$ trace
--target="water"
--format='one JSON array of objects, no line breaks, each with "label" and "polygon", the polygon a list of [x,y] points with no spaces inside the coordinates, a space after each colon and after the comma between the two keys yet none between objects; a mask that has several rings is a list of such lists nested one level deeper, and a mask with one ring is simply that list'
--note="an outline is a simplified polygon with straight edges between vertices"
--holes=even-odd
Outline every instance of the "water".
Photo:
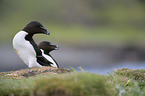
[{"label": "water", "polygon": [[[145,69],[145,62],[127,62],[125,61],[117,62],[107,53],[103,51],[92,49],[94,50],[79,48],[66,45],[61,45],[60,49],[55,51],[51,53],[52,55],[58,63],[61,68],[73,68],[77,70],[79,70],[78,67],[81,67],[87,72],[95,73],[100,74],[107,74],[107,72],[112,73],[113,70],[120,68],[124,68],[139,69]],[[0,62],[1,60],[0,67],[0,72],[10,71],[15,70],[24,69],[28,67],[22,62],[22,61],[16,54],[12,47],[12,45],[10,44],[4,45],[6,44],[1,44],[0,49]]]},{"label": "water", "polygon": [[84,68],[84,70],[88,72],[95,73],[99,74],[106,75],[109,73],[111,73],[111,75],[113,71],[117,69],[123,68],[136,69],[145,69],[145,62],[121,62],[123,63],[119,63],[115,65],[110,65],[110,67],[105,67],[105,66],[102,68]]}]

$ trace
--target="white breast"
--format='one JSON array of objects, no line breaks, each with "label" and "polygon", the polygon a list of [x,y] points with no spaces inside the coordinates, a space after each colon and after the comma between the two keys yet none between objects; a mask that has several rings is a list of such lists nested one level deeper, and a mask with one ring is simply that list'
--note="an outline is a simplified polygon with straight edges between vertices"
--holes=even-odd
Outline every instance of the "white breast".
[{"label": "white breast", "polygon": [[34,67],[41,67],[41,65],[37,63],[36,57],[36,53],[33,47],[30,43],[29,41],[25,40],[25,36],[29,34],[28,33],[24,31],[19,31],[21,32],[18,32],[15,36],[13,40],[13,46],[15,50],[19,56],[23,61],[26,65],[28,65],[29,68]]}]

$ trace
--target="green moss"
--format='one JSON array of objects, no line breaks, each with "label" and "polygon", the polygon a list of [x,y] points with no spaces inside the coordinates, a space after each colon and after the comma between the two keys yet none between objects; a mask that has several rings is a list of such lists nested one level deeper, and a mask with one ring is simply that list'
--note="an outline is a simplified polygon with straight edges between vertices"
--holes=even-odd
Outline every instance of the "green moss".
[{"label": "green moss", "polygon": [[30,86],[32,82],[30,79],[25,80],[27,79],[18,80],[6,79],[2,79],[4,80],[0,80],[0,96],[22,96],[20,95],[24,96],[28,96],[30,92],[29,93]]},{"label": "green moss", "polygon": [[[115,70],[113,74],[108,74],[108,76],[100,75],[84,72],[85,71],[79,72],[75,72],[71,73],[67,71],[63,71],[65,70],[64,68],[61,72],[59,68],[57,72],[55,67],[51,72],[48,67],[43,67],[45,68],[38,68],[22,70],[14,71],[10,72],[0,73],[0,96],[145,96],[145,87],[144,74],[145,70],[141,69],[135,70],[126,68],[120,69]],[[29,72],[34,72],[39,73],[34,75],[33,75]],[[30,76],[26,76],[25,78],[24,74]],[[60,74],[60,73],[64,73],[65,74]],[[48,70],[50,71],[46,71],[47,70]]]},{"label": "green moss", "polygon": [[105,84],[105,78],[102,76],[94,74],[88,73],[72,73],[70,74],[57,75],[55,76],[50,78],[50,77],[38,79],[35,83],[33,87],[33,91],[32,92],[33,96],[41,96],[43,93],[43,96],[109,96],[106,89],[107,89],[106,85]]},{"label": "green moss", "polygon": [[93,96],[91,95],[100,96],[109,96],[105,82],[105,80],[104,76],[88,73],[78,73],[74,72],[76,73],[63,74],[55,75],[54,74],[48,75],[49,74],[38,75],[34,77],[31,77],[23,79],[6,79],[0,80],[0,96],[13,95],[18,96],[22,95],[23,96],[30,96],[28,95],[37,96],[59,96]]}]

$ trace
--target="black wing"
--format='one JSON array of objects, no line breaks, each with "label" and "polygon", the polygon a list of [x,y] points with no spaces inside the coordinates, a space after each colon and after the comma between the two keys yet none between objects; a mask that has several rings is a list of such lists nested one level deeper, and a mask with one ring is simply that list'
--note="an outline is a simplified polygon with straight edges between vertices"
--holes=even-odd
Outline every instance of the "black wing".
[{"label": "black wing", "polygon": [[49,62],[44,56],[37,56],[37,61],[40,65],[45,66],[52,66],[50,65],[54,63]]},{"label": "black wing", "polygon": [[53,57],[49,54],[46,55],[48,55],[53,59],[57,66],[58,69],[59,67],[59,65],[58,64]]}]

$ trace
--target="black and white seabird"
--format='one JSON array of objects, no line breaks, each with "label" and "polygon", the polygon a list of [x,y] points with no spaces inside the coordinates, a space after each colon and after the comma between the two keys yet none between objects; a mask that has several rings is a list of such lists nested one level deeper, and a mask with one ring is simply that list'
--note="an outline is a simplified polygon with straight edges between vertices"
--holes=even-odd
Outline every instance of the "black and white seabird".
[{"label": "black and white seabird", "polygon": [[34,67],[50,66],[51,62],[49,62],[43,55],[42,57],[42,52],[39,48],[37,44],[34,42],[33,38],[32,38],[34,34],[38,34],[40,33],[49,35],[50,34],[48,30],[44,28],[42,24],[40,22],[36,21],[33,21],[31,22],[24,27],[22,31],[20,31],[14,36],[13,41],[13,47],[16,52],[23,61],[29,68]]},{"label": "black and white seabird", "polygon": [[50,54],[50,52],[54,50],[58,50],[59,48],[59,46],[54,44],[51,44],[51,43],[47,41],[42,41],[44,42],[39,43],[39,45],[38,45],[42,52],[42,54],[48,61],[52,62],[51,66],[54,67],[60,68],[59,67],[57,63],[54,59]]}]

